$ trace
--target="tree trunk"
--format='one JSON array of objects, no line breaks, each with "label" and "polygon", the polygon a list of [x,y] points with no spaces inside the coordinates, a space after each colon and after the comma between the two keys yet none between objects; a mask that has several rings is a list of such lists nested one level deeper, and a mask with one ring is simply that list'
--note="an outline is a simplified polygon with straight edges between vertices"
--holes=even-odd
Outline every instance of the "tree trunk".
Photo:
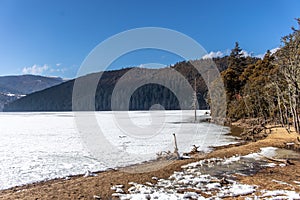
[{"label": "tree trunk", "polygon": [[276,86],[277,95],[278,105],[279,111],[280,119],[282,126],[283,128],[284,126],[283,116],[281,108],[281,104],[278,88],[277,84]]}]

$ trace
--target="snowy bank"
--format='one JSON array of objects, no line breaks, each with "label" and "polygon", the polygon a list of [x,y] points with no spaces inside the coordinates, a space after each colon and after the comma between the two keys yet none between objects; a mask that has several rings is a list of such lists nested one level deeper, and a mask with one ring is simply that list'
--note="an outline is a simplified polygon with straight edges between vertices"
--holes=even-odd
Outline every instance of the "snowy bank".
[{"label": "snowy bank", "polygon": [[[215,158],[207,159],[185,165],[181,167],[182,171],[173,173],[168,179],[158,179],[156,184],[149,183],[141,184],[130,182],[131,186],[128,190],[128,195],[118,186],[114,186],[111,188],[115,191],[112,196],[114,197],[118,197],[123,200],[128,199],[136,200],[141,199],[219,199],[227,197],[247,196],[247,199],[257,199],[261,198],[266,199],[300,199],[300,195],[294,191],[282,190],[276,190],[272,191],[264,190],[260,190],[258,186],[252,185],[242,184],[235,180],[235,174],[239,173],[238,169],[233,170],[229,170],[231,173],[223,169],[227,168],[231,169],[233,167],[243,170],[253,168],[254,163],[258,162],[261,168],[278,166],[274,163],[269,163],[262,158],[265,156],[275,156],[277,148],[271,147],[261,148],[260,153],[255,153],[244,156],[235,156],[228,158]],[[223,171],[217,174],[215,169]],[[212,173],[202,173],[210,171]]]}]

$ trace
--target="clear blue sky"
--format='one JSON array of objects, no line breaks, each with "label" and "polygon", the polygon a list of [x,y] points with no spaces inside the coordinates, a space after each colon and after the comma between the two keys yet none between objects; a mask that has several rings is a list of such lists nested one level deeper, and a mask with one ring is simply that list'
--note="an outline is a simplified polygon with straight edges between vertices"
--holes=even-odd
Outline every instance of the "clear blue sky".
[{"label": "clear blue sky", "polygon": [[[102,41],[115,34],[129,29],[148,26],[169,28],[183,33],[193,38],[209,52],[214,51],[224,51],[233,48],[234,42],[238,41],[243,49],[256,55],[262,54],[268,49],[279,47],[281,37],[291,32],[290,27],[297,25],[294,18],[300,17],[300,0],[258,0],[244,1],[240,0],[216,1],[209,0],[181,1],[153,0],[149,1],[137,0],[109,0],[105,1],[97,0],[0,0],[0,75],[34,73],[50,76],[59,76],[69,78],[74,77],[79,67],[89,52]],[[145,51],[119,59],[115,64],[114,68],[120,68],[152,62],[166,64],[173,64],[181,59],[176,56],[167,54],[162,56],[163,52],[151,51]]]}]

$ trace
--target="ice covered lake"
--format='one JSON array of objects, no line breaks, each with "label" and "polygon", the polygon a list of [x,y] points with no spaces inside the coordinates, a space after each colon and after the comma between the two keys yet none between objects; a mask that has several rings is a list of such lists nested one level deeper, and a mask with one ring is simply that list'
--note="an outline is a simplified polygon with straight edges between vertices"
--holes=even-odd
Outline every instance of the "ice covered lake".
[{"label": "ice covered lake", "polygon": [[[0,113],[0,189],[4,189],[19,185],[71,175],[83,174],[87,171],[97,171],[138,163],[156,158],[156,152],[174,150],[173,133],[176,133],[178,146],[180,153],[190,151],[193,144],[197,145],[204,151],[208,151],[209,147],[223,145],[233,142],[233,137],[226,135],[230,128],[202,122],[203,123],[193,123],[193,111],[132,111],[128,112],[109,112],[75,113],[71,112],[27,113]],[[205,116],[205,111],[198,111],[198,116]]]}]

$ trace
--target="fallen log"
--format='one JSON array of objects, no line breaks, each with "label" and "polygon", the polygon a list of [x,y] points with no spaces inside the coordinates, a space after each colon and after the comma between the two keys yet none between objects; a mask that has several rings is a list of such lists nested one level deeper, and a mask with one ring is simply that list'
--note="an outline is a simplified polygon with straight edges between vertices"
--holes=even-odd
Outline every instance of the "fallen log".
[{"label": "fallen log", "polygon": [[294,165],[294,164],[291,160],[287,159],[277,159],[270,157],[269,157],[259,154],[260,156],[268,160],[276,162],[283,163],[287,165]]}]

